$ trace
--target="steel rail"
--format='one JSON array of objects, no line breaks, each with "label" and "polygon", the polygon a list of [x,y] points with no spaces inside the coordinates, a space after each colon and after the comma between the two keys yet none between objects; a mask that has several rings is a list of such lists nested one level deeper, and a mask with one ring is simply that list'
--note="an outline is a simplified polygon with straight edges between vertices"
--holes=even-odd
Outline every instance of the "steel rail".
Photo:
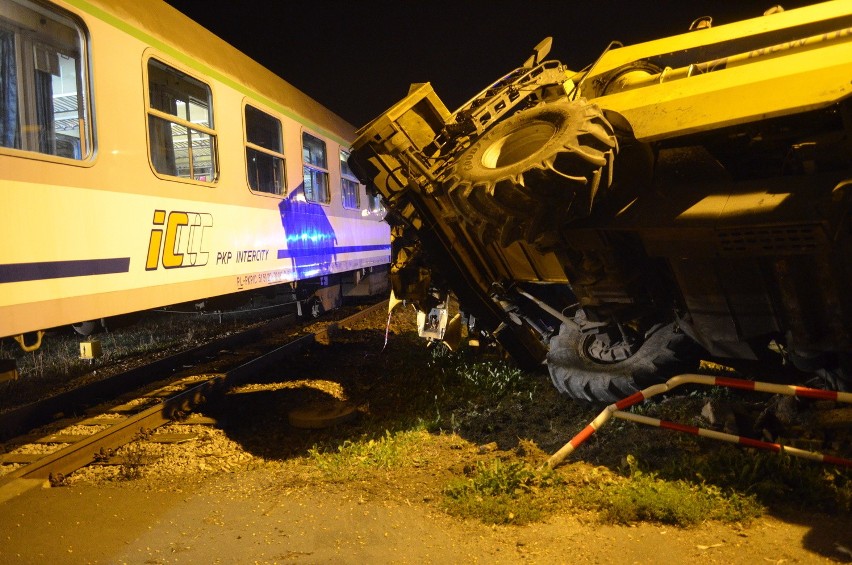
[{"label": "steel rail", "polygon": [[160,379],[165,375],[175,373],[177,369],[223,349],[232,348],[248,344],[261,338],[264,332],[282,328],[292,321],[293,316],[288,315],[269,322],[261,327],[256,327],[211,341],[128,370],[89,384],[8,411],[0,414],[0,442],[21,434],[27,430],[46,424],[53,419],[51,415],[59,413],[70,414],[92,406],[103,399],[117,396],[119,390],[126,390],[130,387],[140,387]]},{"label": "steel rail", "polygon": [[267,352],[223,373],[214,373],[202,382],[103,430],[0,477],[0,488],[20,479],[34,479],[39,480],[58,479],[97,460],[101,454],[111,452],[158,427],[173,421],[178,413],[185,413],[206,400],[212,393],[240,383],[244,379],[271,364],[298,353],[312,345],[315,341],[330,337],[341,325],[351,323],[387,307],[387,301],[383,301],[336,322],[331,323],[314,333],[302,336]]}]

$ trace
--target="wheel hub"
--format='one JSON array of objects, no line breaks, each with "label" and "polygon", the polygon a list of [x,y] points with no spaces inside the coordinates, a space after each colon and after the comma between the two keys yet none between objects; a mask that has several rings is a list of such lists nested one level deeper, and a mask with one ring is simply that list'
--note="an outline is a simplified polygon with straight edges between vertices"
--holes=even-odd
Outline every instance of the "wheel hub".
[{"label": "wheel hub", "polygon": [[586,356],[593,361],[605,364],[615,363],[623,361],[629,358],[637,352],[641,344],[641,341],[616,331],[619,335],[615,337],[608,332],[590,335],[585,338],[583,344],[583,350]]},{"label": "wheel hub", "polygon": [[538,151],[553,137],[557,130],[552,123],[541,121],[536,121],[531,123],[524,124],[512,131],[508,132],[486,148],[482,155],[481,161],[483,166],[490,169],[495,169],[510,166],[527,159]]}]

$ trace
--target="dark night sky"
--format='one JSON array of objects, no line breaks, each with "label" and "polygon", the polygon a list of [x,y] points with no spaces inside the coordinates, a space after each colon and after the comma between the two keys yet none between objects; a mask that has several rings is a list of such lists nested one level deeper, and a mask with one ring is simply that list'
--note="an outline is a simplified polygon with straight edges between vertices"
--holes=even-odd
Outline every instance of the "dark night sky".
[{"label": "dark night sky", "polygon": [[[293,0],[166,0],[170,4],[355,125],[362,126],[405,95],[411,82],[431,82],[438,95],[452,111],[496,79],[522,63],[541,39],[553,35],[554,43],[550,56],[578,70],[595,60],[612,39],[630,44],[685,32],[693,19],[710,14],[717,25],[759,15],[773,4],[772,0],[453,0],[311,0],[299,3]],[[787,9],[815,3],[815,0],[785,1],[782,5]]]}]

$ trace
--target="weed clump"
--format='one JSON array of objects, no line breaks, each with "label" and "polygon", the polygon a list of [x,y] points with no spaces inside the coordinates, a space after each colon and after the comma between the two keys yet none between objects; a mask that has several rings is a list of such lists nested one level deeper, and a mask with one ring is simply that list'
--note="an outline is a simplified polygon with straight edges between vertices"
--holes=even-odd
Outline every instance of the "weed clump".
[{"label": "weed clump", "polygon": [[760,516],[764,510],[753,495],[744,495],[734,491],[727,491],[717,486],[701,482],[697,483],[681,479],[664,481],[656,472],[649,473],[641,470],[637,461],[632,455],[627,455],[628,476],[623,480],[606,482],[594,488],[585,488],[579,497],[586,505],[596,508],[601,514],[603,520],[615,523],[627,524],[639,521],[648,521],[687,527],[709,520],[716,520],[724,522],[747,522]]},{"label": "weed clump", "polygon": [[737,490],[750,493],[767,504],[806,508],[837,513],[852,513],[852,471],[830,465],[824,465],[782,453],[759,451],[750,451],[725,446],[703,458],[694,458],[693,467],[697,476],[711,478],[715,483]]},{"label": "weed clump", "polygon": [[429,434],[420,430],[412,430],[393,433],[386,430],[383,436],[376,439],[346,440],[333,451],[327,451],[315,445],[308,450],[308,457],[323,474],[330,478],[341,480],[351,479],[368,470],[385,469],[411,464],[417,448],[425,443]]},{"label": "weed clump", "polygon": [[550,468],[535,469],[524,462],[505,462],[500,459],[495,459],[489,463],[479,462],[474,469],[470,470],[468,477],[454,480],[444,491],[446,507],[450,513],[462,517],[479,519],[483,522],[493,524],[505,524],[510,523],[520,525],[541,520],[554,506],[552,501],[558,497],[543,493],[546,489],[559,488],[563,483]]},{"label": "weed clump", "polygon": [[138,480],[144,476],[144,471],[147,461],[141,448],[131,443],[125,452],[125,458],[124,462],[119,469],[119,479],[128,481],[133,480]]},{"label": "weed clump", "polygon": [[432,350],[432,357],[428,364],[429,369],[435,372],[444,383],[450,387],[460,385],[472,392],[486,395],[492,398],[499,398],[516,391],[523,387],[528,376],[518,368],[502,360],[489,358],[473,359],[459,353],[453,352],[445,347],[437,347]]}]

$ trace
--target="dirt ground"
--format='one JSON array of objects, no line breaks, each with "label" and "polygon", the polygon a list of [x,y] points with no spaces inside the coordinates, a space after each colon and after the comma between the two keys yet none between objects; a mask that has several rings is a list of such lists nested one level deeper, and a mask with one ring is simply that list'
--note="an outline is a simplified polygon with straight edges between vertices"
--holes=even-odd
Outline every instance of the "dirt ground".
[{"label": "dirt ground", "polygon": [[[384,353],[384,319],[342,330],[332,343],[257,378],[202,411],[220,420],[220,426],[192,426],[199,436],[189,443],[128,446],[144,459],[155,454],[157,461],[137,467],[91,467],[75,473],[59,488],[35,483],[14,485],[0,491],[0,564],[87,563],[119,564],[310,563],[852,563],[852,518],[847,514],[773,510],[747,524],[708,522],[689,528],[655,524],[610,525],[567,500],[546,520],[525,525],[490,525],[449,515],[443,507],[441,493],[448,480],[475,462],[503,454],[516,454],[523,437],[542,451],[526,455],[537,462],[567,441],[590,412],[565,418],[569,406],[542,383],[535,411],[520,403],[489,411],[482,405],[453,431],[421,431],[418,450],[408,465],[371,468],[342,477],[321,473],[309,455],[314,445],[345,445],[376,425],[403,428],[407,414],[395,413],[438,403],[439,390],[417,390],[419,357],[400,336],[411,331],[410,320],[395,321]],[[287,423],[290,411],[307,403],[340,395],[369,407],[356,421],[327,430],[298,430]],[[565,469],[593,470],[630,444],[602,441],[569,460]],[[410,382],[387,382],[392,367],[382,355],[395,355],[404,363],[411,358]],[[660,441],[671,436],[630,435],[629,441]]]},{"label": "dirt ground", "polygon": [[691,530],[648,524],[629,526],[604,525],[571,514],[554,516],[543,523],[521,526],[491,526],[454,519],[421,498],[400,497],[388,483],[384,493],[354,486],[326,485],[322,488],[288,488],[273,469],[268,469],[212,477],[203,481],[164,485],[160,482],[141,481],[105,486],[82,485],[62,488],[35,488],[3,502],[0,517],[0,563],[127,563],[150,564],[183,563],[213,564],[276,563],[665,563],[818,563],[849,562],[850,556],[837,547],[850,542],[850,521],[836,521],[817,516],[767,517],[747,527],[708,524]]}]

